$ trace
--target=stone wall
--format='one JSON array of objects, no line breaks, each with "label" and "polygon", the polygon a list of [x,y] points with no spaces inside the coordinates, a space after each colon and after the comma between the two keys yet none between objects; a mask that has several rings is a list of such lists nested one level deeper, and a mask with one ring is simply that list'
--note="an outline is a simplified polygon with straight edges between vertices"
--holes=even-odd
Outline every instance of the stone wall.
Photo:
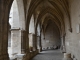
[{"label": "stone wall", "polygon": [[42,48],[45,49],[50,49],[54,47],[55,46],[60,46],[61,44],[61,42],[58,29],[56,25],[54,24],[49,24],[49,26],[48,26],[46,31],[45,34],[45,38],[44,40],[44,36],[42,32]]},{"label": "stone wall", "polygon": [[[72,57],[74,54],[74,57],[78,60],[80,60],[80,0],[70,0],[70,9],[71,21],[72,25],[71,23],[72,27],[72,32],[73,33],[69,32],[68,24],[66,21],[66,35],[65,39],[66,47],[66,51],[72,54]],[[65,20],[67,21],[67,19]]]}]

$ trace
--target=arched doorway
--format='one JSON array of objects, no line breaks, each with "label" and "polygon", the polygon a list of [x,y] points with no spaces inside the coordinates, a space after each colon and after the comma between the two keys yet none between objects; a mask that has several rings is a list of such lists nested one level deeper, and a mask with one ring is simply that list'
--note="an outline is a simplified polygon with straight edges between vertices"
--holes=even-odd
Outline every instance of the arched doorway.
[{"label": "arched doorway", "polygon": [[24,46],[23,42],[24,43],[23,37],[24,39],[23,34],[24,36],[25,26],[25,16],[24,11],[23,0],[14,0],[10,11],[9,18],[9,24],[11,27],[9,30],[9,32],[12,32],[8,34],[8,42],[12,45],[9,47],[8,45],[8,49],[9,57],[12,58],[16,58],[17,53],[18,54],[20,54],[24,53],[25,50],[23,46]]},{"label": "arched doorway", "polygon": [[35,51],[36,47],[35,49],[36,46],[34,45],[36,45],[35,40],[35,26],[34,15],[32,15],[29,26],[29,45],[30,51]]}]

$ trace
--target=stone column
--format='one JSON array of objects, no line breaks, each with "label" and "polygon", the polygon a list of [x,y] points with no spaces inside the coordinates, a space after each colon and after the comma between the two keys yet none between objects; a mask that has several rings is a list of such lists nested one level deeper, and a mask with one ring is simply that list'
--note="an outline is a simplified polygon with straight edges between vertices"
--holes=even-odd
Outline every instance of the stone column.
[{"label": "stone column", "polygon": [[[2,20],[0,20],[0,60],[2,60],[2,27],[3,23],[2,25]],[[0,13],[1,14],[1,10]],[[0,15],[0,16],[1,16],[2,15]],[[0,17],[0,19],[1,19],[1,18]]]},{"label": "stone column", "polygon": [[21,54],[21,30],[19,29],[12,29],[11,32],[11,45],[12,53],[12,57],[15,57],[16,54]]},{"label": "stone column", "polygon": [[64,54],[65,50],[65,36],[61,37],[61,49]]},{"label": "stone column", "polygon": [[39,36],[37,36],[37,47],[40,53],[42,50],[41,39],[41,35]]},{"label": "stone column", "polygon": [[22,54],[26,53],[26,31],[22,31],[21,34],[22,32],[21,37],[21,53],[24,53]]},{"label": "stone column", "polygon": [[66,52],[65,41],[65,34],[63,37],[63,52],[65,53]]},{"label": "stone column", "polygon": [[29,32],[27,31],[25,31],[25,35],[26,43],[26,53],[29,53]]},{"label": "stone column", "polygon": [[63,44],[63,37],[61,37],[61,44],[63,47],[64,42]]},{"label": "stone column", "polygon": [[29,33],[29,45],[30,51],[33,51],[33,34],[31,33]]},{"label": "stone column", "polygon": [[36,51],[37,49],[37,39],[36,41],[37,38],[35,34],[33,34],[33,51]]},{"label": "stone column", "polygon": [[[8,15],[8,10],[9,12],[8,7],[8,6],[6,2],[4,0],[0,0],[0,60],[9,60],[8,51],[8,18],[9,16]],[[7,2],[8,2],[8,1],[7,0]],[[5,2],[5,3],[4,4],[4,2]]]},{"label": "stone column", "polygon": [[33,49],[33,51],[36,51],[37,49],[36,37],[35,34],[31,33],[29,33],[29,44]]},{"label": "stone column", "polygon": [[40,36],[37,36],[37,47],[40,53],[41,51],[41,42],[40,44],[41,40],[40,42]]},{"label": "stone column", "polygon": [[11,32],[11,42],[12,54],[12,58],[10,59],[13,59],[22,60],[24,55],[26,52],[26,40],[25,31],[23,31],[19,29],[12,29]]},{"label": "stone column", "polygon": [[42,51],[42,47],[41,38],[41,31],[40,34],[40,44],[39,42],[40,46],[40,53]]},{"label": "stone column", "polygon": [[39,45],[40,40],[39,42],[40,39],[39,38],[41,37],[37,36],[37,49],[40,49],[40,43]]},{"label": "stone column", "polygon": [[42,27],[40,23],[40,53],[42,50],[42,39],[41,41],[42,35],[41,37],[42,33]]}]

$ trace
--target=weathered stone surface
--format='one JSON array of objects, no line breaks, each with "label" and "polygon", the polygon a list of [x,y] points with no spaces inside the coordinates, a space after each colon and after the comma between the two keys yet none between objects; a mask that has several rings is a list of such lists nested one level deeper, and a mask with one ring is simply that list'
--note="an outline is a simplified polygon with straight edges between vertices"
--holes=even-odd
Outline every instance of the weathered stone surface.
[{"label": "weathered stone surface", "polygon": [[[14,42],[13,45],[15,48],[17,46],[19,47],[17,49],[15,49],[13,47],[14,53],[17,51],[18,52],[21,54],[24,49],[26,51],[24,52],[26,54],[25,59],[22,60],[26,60],[31,58],[35,56],[39,52],[37,51],[37,39],[36,38],[37,38],[37,34],[40,35],[40,46],[39,47],[40,47],[40,51],[42,49],[42,47],[45,47],[45,49],[50,49],[50,48],[53,48],[51,47],[53,44],[59,43],[60,44],[60,42],[58,37],[60,37],[60,40],[61,40],[61,38],[63,39],[62,44],[61,44],[63,46],[65,47],[65,52],[67,52],[67,53],[71,53],[72,57],[74,55],[74,58],[76,58],[77,60],[80,60],[80,0],[44,0],[44,3],[43,0],[15,0],[17,5],[17,6],[15,6],[16,8],[14,10],[15,11],[15,14],[14,14],[14,19],[13,19],[14,21],[13,21],[13,24],[14,25],[13,28],[17,29],[16,28],[21,30],[24,31],[25,30],[25,33],[24,34],[19,34],[20,32],[19,31],[15,32],[14,36],[17,38],[13,38],[14,39]],[[9,14],[10,14],[10,9],[12,5],[12,2],[15,2],[13,0],[0,0],[0,60],[9,60],[9,56],[8,56],[8,27],[9,27],[8,21],[9,22]],[[32,22],[32,25],[30,29],[31,29],[31,32],[33,32],[35,36],[34,36],[35,38],[34,38],[34,46],[35,46],[35,51],[32,52],[29,52],[29,36],[28,35],[29,34],[29,25],[30,25],[30,22]],[[42,43],[49,42],[49,43],[43,44],[41,45],[41,37],[42,37],[42,39],[45,39],[44,42],[42,42]],[[38,24],[40,25],[40,29],[39,32],[37,30],[35,30],[37,28]],[[56,29],[52,32],[52,29],[49,29],[50,27],[53,27],[54,26],[54,28],[53,29]],[[45,38],[41,36],[41,33],[45,35]],[[47,32],[47,34],[44,33],[49,29],[49,31],[50,33]],[[51,42],[48,41],[45,41],[46,40],[50,39],[51,40]],[[56,33],[53,36],[52,33]],[[51,23],[53,23],[53,25],[50,25]],[[50,25],[50,27],[49,28],[47,28]],[[23,1],[26,1],[23,3]],[[57,35],[60,34],[60,36]],[[55,27],[54,25],[56,25]],[[24,46],[23,48],[22,46]],[[44,60],[46,59],[44,58]],[[55,28],[58,28],[58,29]],[[56,31],[59,30],[59,31]],[[45,45],[45,46],[42,46]],[[26,3],[28,3],[26,4]],[[31,20],[33,20],[31,21]],[[24,37],[24,36],[26,36]],[[48,38],[46,39],[46,38]],[[23,41],[23,40],[25,40]],[[21,45],[19,46],[19,45]],[[17,9],[18,9],[18,10]],[[17,10],[17,11],[16,10]],[[19,15],[19,16],[18,16]],[[33,22],[34,22],[34,23]],[[54,22],[54,23],[53,22]],[[24,36],[23,36],[24,35]],[[15,41],[16,40],[16,41]],[[54,41],[54,42],[53,41]],[[52,42],[53,42],[53,43]],[[24,44],[23,44],[24,43]],[[18,51],[19,50],[19,51]],[[56,54],[55,54],[56,55]],[[51,56],[52,56],[52,55]],[[45,56],[44,56],[45,57]],[[52,59],[53,59],[53,58]],[[47,59],[46,60],[47,60]]]}]

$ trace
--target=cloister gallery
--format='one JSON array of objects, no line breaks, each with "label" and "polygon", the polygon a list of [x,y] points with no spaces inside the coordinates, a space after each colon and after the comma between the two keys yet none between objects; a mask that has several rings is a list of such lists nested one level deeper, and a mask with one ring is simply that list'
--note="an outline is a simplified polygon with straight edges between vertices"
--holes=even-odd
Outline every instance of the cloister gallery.
[{"label": "cloister gallery", "polygon": [[[48,50],[54,51],[54,50],[62,53],[63,54],[71,54],[71,58],[74,60],[80,60],[80,0],[0,0],[0,60],[30,60],[36,56],[39,53],[43,51],[50,51]],[[42,59],[45,60],[46,60],[47,57],[45,55],[46,58]],[[53,58],[56,53],[55,54],[53,52]],[[54,60],[58,60],[56,59],[51,59]],[[36,60],[38,59],[33,59]],[[48,60],[50,60],[49,58]]]}]

